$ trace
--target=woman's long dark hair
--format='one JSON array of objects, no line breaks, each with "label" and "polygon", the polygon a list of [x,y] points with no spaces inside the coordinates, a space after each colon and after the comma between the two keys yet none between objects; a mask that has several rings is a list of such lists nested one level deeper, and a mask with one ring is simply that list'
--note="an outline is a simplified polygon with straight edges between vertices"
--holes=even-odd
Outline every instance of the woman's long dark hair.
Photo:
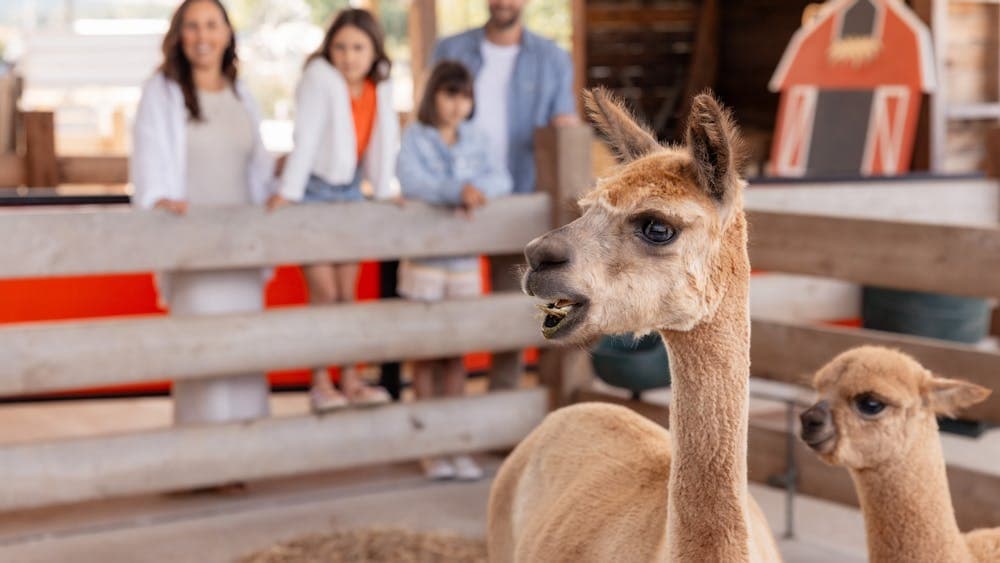
[{"label": "woman's long dark hair", "polygon": [[377,83],[389,77],[391,62],[386,53],[384,45],[384,32],[374,16],[368,10],[348,8],[339,12],[326,32],[320,47],[306,58],[306,65],[316,59],[321,58],[332,64],[329,53],[335,35],[344,27],[351,26],[358,28],[368,36],[373,43],[375,54],[375,59],[367,75],[370,80]]},{"label": "woman's long dark hair", "polygon": [[211,2],[221,11],[224,20],[230,31],[231,38],[223,54],[222,67],[222,74],[228,81],[231,87],[235,87],[238,60],[236,52],[235,34],[224,6],[219,0],[184,0],[173,14],[170,25],[162,44],[164,60],[159,69],[165,77],[178,83],[182,91],[185,105],[191,120],[198,121],[202,119],[201,109],[196,92],[191,64],[183,51],[181,36],[184,15],[189,6],[197,2]]},{"label": "woman's long dark hair", "polygon": [[452,60],[443,60],[434,67],[426,85],[425,90],[417,111],[417,118],[419,122],[429,126],[436,127],[439,121],[436,105],[436,96],[438,92],[443,91],[453,95],[457,94],[466,96],[474,101],[474,80],[470,71],[460,62]]}]

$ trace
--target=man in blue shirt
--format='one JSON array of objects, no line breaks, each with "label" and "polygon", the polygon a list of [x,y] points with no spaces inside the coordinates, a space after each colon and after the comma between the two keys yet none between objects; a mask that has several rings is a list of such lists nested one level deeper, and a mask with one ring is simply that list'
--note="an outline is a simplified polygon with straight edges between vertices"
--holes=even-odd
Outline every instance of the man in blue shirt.
[{"label": "man in blue shirt", "polygon": [[479,129],[489,136],[499,161],[506,163],[514,182],[514,194],[535,192],[534,129],[551,125],[559,126],[578,123],[573,85],[573,67],[569,55],[554,43],[527,30],[522,22],[522,12],[527,0],[488,0],[490,17],[486,25],[440,40],[431,57],[431,64],[447,59],[460,61],[468,67],[475,77],[476,110],[473,120]]}]

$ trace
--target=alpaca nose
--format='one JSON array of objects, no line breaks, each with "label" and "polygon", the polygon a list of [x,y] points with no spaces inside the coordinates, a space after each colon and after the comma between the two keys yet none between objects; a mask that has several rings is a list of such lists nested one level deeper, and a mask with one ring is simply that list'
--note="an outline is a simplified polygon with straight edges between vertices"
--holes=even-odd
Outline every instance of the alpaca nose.
[{"label": "alpaca nose", "polygon": [[572,251],[568,244],[560,237],[555,237],[550,234],[538,238],[529,243],[525,249],[525,256],[532,271],[557,268],[570,263]]},{"label": "alpaca nose", "polygon": [[800,418],[803,435],[815,433],[824,428],[830,419],[829,401],[823,400],[801,413]]}]

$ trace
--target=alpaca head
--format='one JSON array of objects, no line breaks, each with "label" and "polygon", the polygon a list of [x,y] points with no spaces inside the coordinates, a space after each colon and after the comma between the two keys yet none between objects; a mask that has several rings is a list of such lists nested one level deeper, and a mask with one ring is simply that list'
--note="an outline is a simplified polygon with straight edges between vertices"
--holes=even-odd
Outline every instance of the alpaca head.
[{"label": "alpaca head", "polygon": [[729,286],[747,283],[745,225],[742,208],[743,181],[738,172],[741,150],[738,131],[729,114],[709,93],[694,98],[686,133],[686,146],[664,147],[607,92],[599,88],[586,94],[588,111],[622,165],[609,177],[599,180],[595,189],[580,200],[581,218],[536,239],[525,248],[528,268],[521,283],[525,292],[544,301],[543,335],[581,343],[601,334],[651,331],[656,329],[686,331],[711,317]]},{"label": "alpaca head", "polygon": [[842,353],[818,371],[813,384],[818,394],[818,402],[801,414],[801,438],[828,463],[857,469],[875,468],[884,463],[903,460],[930,435],[937,435],[936,415],[953,415],[960,410],[984,400],[990,393],[989,389],[970,383],[936,376],[909,356],[898,351],[865,345]]}]

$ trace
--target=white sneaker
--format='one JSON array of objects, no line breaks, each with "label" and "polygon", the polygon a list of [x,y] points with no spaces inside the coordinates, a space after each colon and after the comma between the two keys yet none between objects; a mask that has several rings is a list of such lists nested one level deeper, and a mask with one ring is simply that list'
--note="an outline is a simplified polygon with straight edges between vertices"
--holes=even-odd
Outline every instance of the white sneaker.
[{"label": "white sneaker", "polygon": [[455,476],[458,480],[467,481],[475,481],[483,478],[484,473],[480,466],[468,455],[460,455],[455,457],[451,460],[454,466]]},{"label": "white sneaker", "polygon": [[420,463],[426,477],[431,480],[448,480],[456,478],[456,472],[455,468],[447,458],[439,457],[434,458],[425,458],[421,459]]}]

